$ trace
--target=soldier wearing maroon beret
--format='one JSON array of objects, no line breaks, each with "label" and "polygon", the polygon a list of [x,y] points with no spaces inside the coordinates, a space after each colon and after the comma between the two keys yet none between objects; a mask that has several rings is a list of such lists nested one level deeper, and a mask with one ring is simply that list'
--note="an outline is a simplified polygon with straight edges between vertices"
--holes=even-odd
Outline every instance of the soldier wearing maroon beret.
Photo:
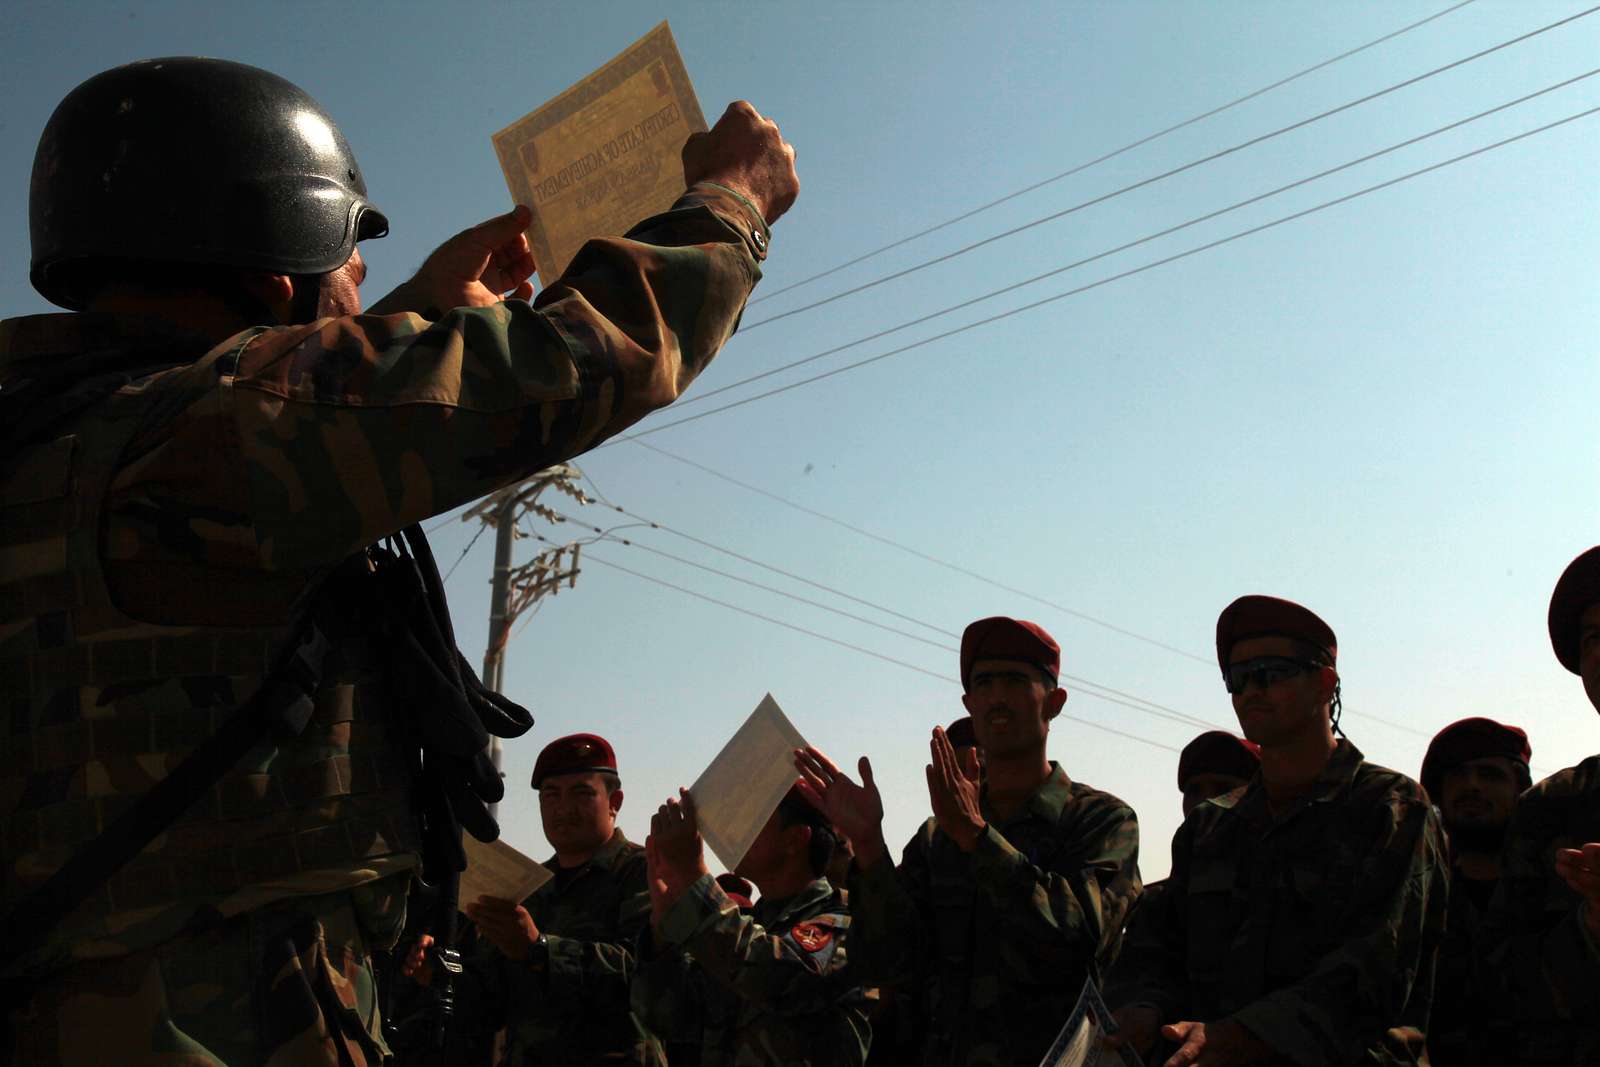
[{"label": "soldier wearing maroon beret", "polygon": [[[646,1065],[665,1065],[664,1049],[630,1010],[630,984],[636,969],[636,938],[648,923],[650,910],[644,849],[628,840],[614,823],[624,800],[615,752],[609,742],[597,735],[582,732],[551,741],[538,755],[532,775],[545,835],[556,852],[545,864],[554,877],[522,902],[486,897],[463,905],[488,947],[466,965],[485,985],[483,1015],[490,1034],[503,1025],[507,1031],[506,1067],[588,1064],[601,1061]],[[422,944],[407,961],[410,972],[422,982],[430,978]]]},{"label": "soldier wearing maroon beret", "polygon": [[[1490,1054],[1493,1062],[1545,1065],[1600,1064],[1600,854],[1600,754],[1544,778],[1521,796],[1508,831],[1500,882],[1484,924],[1485,964],[1479,973],[1490,1002]],[[1600,712],[1600,545],[1579,554],[1558,579],[1549,604],[1547,626],[1555,657],[1561,666],[1580,677],[1591,704]]]},{"label": "soldier wearing maroon beret", "polygon": [[926,1064],[1035,1063],[1045,1055],[1088,975],[1101,975],[1119,950],[1124,922],[1142,889],[1137,867],[1138,825],[1132,809],[1111,795],[1074,781],[1045,753],[1049,730],[1068,697],[1060,685],[1060,648],[1037,623],[994,616],[972,623],[963,633],[959,662],[965,705],[987,768],[980,778],[975,752],[959,760],[944,729],[934,728],[926,775],[932,814],[904,850],[898,869],[889,858],[882,830],[883,805],[867,759],[858,761],[863,783],[857,784],[815,748],[796,754],[803,786],[855,845],[858,866],[851,883],[855,964],[868,983],[933,992],[923,1059]]},{"label": "soldier wearing maroon beret", "polygon": [[1441,946],[1433,1009],[1428,1030],[1428,1048],[1432,1067],[1476,1067],[1485,1063],[1481,1023],[1490,1005],[1472,974],[1481,951],[1482,924],[1501,872],[1501,852],[1519,794],[1530,785],[1531,746],[1523,729],[1475,716],[1448,725],[1432,740],[1421,767],[1421,782],[1438,809],[1447,834],[1451,861],[1450,903],[1446,935]]},{"label": "soldier wearing maroon beret", "polygon": [[1164,1039],[1170,1065],[1260,1064],[1335,1067],[1358,1063],[1391,1067],[1422,1062],[1437,948],[1445,913],[1447,875],[1438,820],[1417,782],[1367,762],[1349,740],[1335,734],[1339,704],[1338,645],[1332,628],[1308,608],[1271,596],[1245,596],[1223,609],[1216,627],[1218,664],[1245,738],[1260,746],[1260,770],[1244,788],[1195,806],[1173,840],[1172,872],[1164,888],[1135,913],[1110,994],[1124,1032],[1109,1043],[1133,1045],[1143,1055]]},{"label": "soldier wearing maroon beret", "polygon": [[1259,745],[1227,732],[1218,730],[1201,733],[1181,751],[1177,773],[1177,782],[1182,798],[1182,809],[1185,816],[1200,803],[1244,787],[1260,769]]}]

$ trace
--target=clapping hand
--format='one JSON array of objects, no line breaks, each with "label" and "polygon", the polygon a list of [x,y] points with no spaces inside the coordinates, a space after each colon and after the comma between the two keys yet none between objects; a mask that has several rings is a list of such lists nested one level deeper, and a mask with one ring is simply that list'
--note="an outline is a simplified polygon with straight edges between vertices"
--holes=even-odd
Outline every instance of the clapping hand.
[{"label": "clapping hand", "polygon": [[980,795],[979,772],[976,748],[965,749],[965,766],[957,759],[954,750],[942,728],[933,729],[930,747],[932,762],[925,767],[932,810],[940,828],[965,852],[972,852],[987,822],[980,810]]},{"label": "clapping hand", "polygon": [[796,786],[805,798],[826,816],[833,825],[849,839],[862,870],[873,866],[887,851],[882,835],[883,805],[868,758],[863,757],[857,762],[863,784],[857,785],[827,757],[813,746],[795,750],[795,763],[800,776]]}]

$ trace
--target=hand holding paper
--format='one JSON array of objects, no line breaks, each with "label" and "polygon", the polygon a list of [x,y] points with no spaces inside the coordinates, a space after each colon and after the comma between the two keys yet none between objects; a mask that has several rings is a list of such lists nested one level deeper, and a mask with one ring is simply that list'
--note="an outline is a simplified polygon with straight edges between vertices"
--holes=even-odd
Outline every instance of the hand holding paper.
[{"label": "hand holding paper", "polygon": [[793,205],[800,191],[793,146],[783,141],[777,124],[759,113],[748,101],[733,101],[710,132],[691,134],[684,144],[682,154],[685,183],[690,185],[707,180],[735,190],[754,203],[770,226]]},{"label": "hand holding paper", "polygon": [[517,902],[492,896],[483,896],[476,901],[465,905],[463,911],[477,926],[481,935],[509,959],[517,961],[528,960],[541,933],[529,912]]}]

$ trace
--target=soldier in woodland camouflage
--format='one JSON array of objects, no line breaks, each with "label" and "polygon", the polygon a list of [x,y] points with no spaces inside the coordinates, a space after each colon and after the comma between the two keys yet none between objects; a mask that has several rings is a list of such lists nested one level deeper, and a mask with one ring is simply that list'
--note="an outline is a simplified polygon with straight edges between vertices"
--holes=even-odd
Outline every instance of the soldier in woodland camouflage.
[{"label": "soldier in woodland camouflage", "polygon": [[[1570,1067],[1600,1063],[1600,754],[1546,777],[1521,796],[1507,834],[1500,881],[1482,929],[1479,980],[1490,1017],[1489,1062]],[[1556,658],[1565,669],[1580,676],[1591,705],[1600,712],[1600,545],[1575,558],[1558,581],[1549,606],[1548,628]]]},{"label": "soldier in woodland camouflage", "polygon": [[1426,1036],[1432,1067],[1483,1067],[1498,1061],[1486,1056],[1483,1031],[1491,996],[1474,974],[1480,954],[1484,917],[1500,878],[1502,849],[1519,794],[1530,785],[1531,748],[1524,730],[1476,716],[1451,724],[1435,736],[1424,758],[1419,779],[1439,811],[1447,839],[1451,867],[1450,898],[1446,934],[1440,948],[1434,1000]]},{"label": "soldier in woodland camouflage", "polygon": [[862,1067],[872,1036],[865,1012],[866,998],[849,965],[850,913],[824,873],[835,844],[826,820],[796,791],[791,790],[749,847],[737,870],[760,890],[760,899],[747,914],[707,872],[692,799],[687,792],[663,805],[653,818],[647,843],[652,915],[632,998],[636,1012],[674,1048],[699,1045],[701,1067]]},{"label": "soldier in woodland camouflage", "polygon": [[1086,976],[1102,974],[1116,957],[1125,920],[1140,894],[1137,821],[1131,809],[1115,797],[1071,780],[1059,764],[1045,758],[1049,724],[1062,709],[1067,693],[1057,686],[1061,652],[1052,638],[1035,624],[996,616],[973,623],[963,634],[960,660],[965,702],[987,762],[981,785],[974,752],[959,765],[944,730],[934,729],[927,778],[933,814],[906,847],[898,870],[889,859],[882,831],[883,805],[866,758],[859,760],[862,784],[853,782],[815,748],[796,753],[803,788],[855,845],[858,867],[849,890],[854,916],[852,954],[863,980],[918,993],[931,984],[933,996],[923,1055],[925,1064],[1016,1065],[1039,1061],[1069,1014]]},{"label": "soldier in woodland camouflage", "polygon": [[[133,64],[93,78],[61,104],[39,143],[31,199],[34,286],[73,313],[0,323],[0,684],[7,714],[0,756],[4,912],[42,882],[251,697],[322,579],[374,541],[590,448],[678,396],[732,333],[768,248],[770,226],[798,194],[791,153],[772,124],[741,102],[685,147],[686,194],[671,208],[620,237],[593,241],[533,304],[523,207],[466,231],[442,245],[406,283],[361,316],[359,240],[386,232],[346,144],[314,100],[273,74],[219,60],[169,59]],[[372,1064],[386,1056],[368,951],[394,943],[419,845],[382,656],[361,631],[344,635],[303,732],[259,745],[202,802],[23,955],[2,946],[15,1060],[26,1063]]]},{"label": "soldier in woodland camouflage", "polygon": [[1135,912],[1109,994],[1123,1032],[1109,1042],[1152,1054],[1159,1037],[1169,1045],[1150,1062],[1175,1067],[1224,1067],[1235,1064],[1311,1067],[1425,1064],[1424,1039],[1448,887],[1440,830],[1424,791],[1411,779],[1368,763],[1348,740],[1333,736],[1339,700],[1334,631],[1299,604],[1250,595],[1224,609],[1217,626],[1217,655],[1244,735],[1260,745],[1261,771],[1246,787],[1195,806],[1174,838],[1172,872],[1161,892]]},{"label": "soldier in woodland camouflage", "polygon": [[[593,734],[578,734],[552,741],[540,754],[532,776],[545,833],[557,851],[546,864],[554,877],[522,902],[485,898],[463,904],[481,935],[480,950],[465,962],[472,989],[484,1002],[467,1007],[477,1033],[465,1036],[469,1045],[484,1047],[501,1026],[507,1029],[506,1067],[578,1067],[599,1062],[658,1067],[667,1062],[660,1046],[630,1011],[629,994],[636,967],[634,947],[649,915],[644,848],[627,840],[614,821],[624,799],[611,744]],[[407,957],[405,972],[419,982],[431,982],[434,972],[426,953],[432,937],[423,937]]]}]

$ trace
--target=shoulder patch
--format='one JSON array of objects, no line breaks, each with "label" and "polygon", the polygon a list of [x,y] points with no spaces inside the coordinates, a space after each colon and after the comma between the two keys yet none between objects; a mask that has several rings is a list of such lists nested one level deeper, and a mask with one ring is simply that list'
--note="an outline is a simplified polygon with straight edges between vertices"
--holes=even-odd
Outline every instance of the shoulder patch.
[{"label": "shoulder patch", "polygon": [[833,939],[834,933],[831,927],[815,922],[804,922],[794,925],[789,934],[799,947],[809,953],[817,953],[828,947]]}]

